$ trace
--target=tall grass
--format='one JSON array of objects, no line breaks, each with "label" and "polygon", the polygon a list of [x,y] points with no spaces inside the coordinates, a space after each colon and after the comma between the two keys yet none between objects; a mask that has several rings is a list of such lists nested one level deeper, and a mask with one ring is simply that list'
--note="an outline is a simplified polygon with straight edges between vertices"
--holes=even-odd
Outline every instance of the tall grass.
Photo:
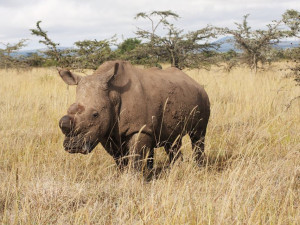
[{"label": "tall grass", "polygon": [[62,148],[63,136],[58,127],[58,121],[75,98],[75,88],[66,86],[59,78],[55,69],[35,69],[23,72],[12,70],[0,72],[0,221],[4,224],[300,224],[300,103],[296,101],[287,109],[286,105],[296,96],[300,95],[300,88],[295,86],[293,80],[284,78],[280,71],[275,67],[255,75],[246,69],[239,68],[229,73],[224,73],[215,69],[211,71],[186,71],[190,76],[205,86],[211,101],[211,113],[206,142],[206,165],[199,169],[193,160],[190,141],[185,137],[182,148],[184,158],[171,168],[165,167],[159,170],[166,163],[167,157],[162,149],[157,149],[155,153],[157,173],[149,182],[137,174],[127,172],[119,173],[113,160],[100,145],[89,155],[67,154]]}]

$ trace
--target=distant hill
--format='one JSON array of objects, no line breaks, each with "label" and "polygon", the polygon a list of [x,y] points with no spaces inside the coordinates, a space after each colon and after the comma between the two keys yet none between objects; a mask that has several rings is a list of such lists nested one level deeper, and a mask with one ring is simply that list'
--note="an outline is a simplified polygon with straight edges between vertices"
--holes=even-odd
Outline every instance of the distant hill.
[{"label": "distant hill", "polygon": [[[230,36],[226,36],[226,37],[221,38],[214,42],[215,43],[220,44],[220,49],[219,47],[218,52],[226,52],[232,49],[233,50],[238,52],[241,50],[236,49],[234,45],[234,38]],[[300,41],[282,41],[276,44],[275,43],[275,48],[281,49],[285,49],[289,48],[298,47],[300,46]],[[32,54],[37,53],[43,55],[42,52],[46,50],[47,49],[33,49],[31,50],[21,50],[12,54],[12,56],[24,56],[26,57],[31,55]],[[74,47],[59,47],[60,50],[63,50],[72,48]],[[115,47],[110,48],[114,51],[115,49],[116,51],[116,47]]]},{"label": "distant hill", "polygon": [[[11,55],[14,56],[22,56],[27,57],[35,53],[38,53],[39,55],[43,55],[43,51],[45,51],[48,49],[44,48],[42,49],[35,49],[25,50],[21,50],[17,52],[12,53]],[[71,49],[74,47],[59,47],[58,49],[60,50]]]},{"label": "distant hill", "polygon": [[35,53],[39,53],[41,51],[37,49],[35,50],[21,50],[17,52],[13,52],[11,55],[15,57],[19,56],[23,56],[27,57]]},{"label": "distant hill", "polygon": [[[220,48],[217,50],[220,52],[226,52],[232,49],[233,50],[239,52],[240,50],[236,48],[235,49],[234,42],[235,42],[233,37],[229,36],[228,36],[221,38],[213,43],[215,43],[220,44]],[[281,41],[273,46],[276,48],[281,49],[285,49],[289,48],[298,47],[300,46],[300,41],[288,41],[284,40],[286,41]]]}]

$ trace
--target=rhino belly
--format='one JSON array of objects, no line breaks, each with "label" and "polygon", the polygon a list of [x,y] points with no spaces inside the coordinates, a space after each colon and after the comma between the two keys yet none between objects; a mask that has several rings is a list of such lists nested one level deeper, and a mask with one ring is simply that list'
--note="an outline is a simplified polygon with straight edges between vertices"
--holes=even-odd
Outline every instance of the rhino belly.
[{"label": "rhino belly", "polygon": [[164,110],[162,113],[162,117],[158,125],[156,130],[156,134],[159,138],[159,143],[160,141],[162,146],[164,142],[168,142],[173,143],[179,136],[183,136],[189,133],[199,129],[204,126],[206,120],[204,110],[201,110],[201,105],[196,101],[189,99],[183,99],[186,101],[179,101],[174,98],[173,99],[169,99],[165,105]]}]

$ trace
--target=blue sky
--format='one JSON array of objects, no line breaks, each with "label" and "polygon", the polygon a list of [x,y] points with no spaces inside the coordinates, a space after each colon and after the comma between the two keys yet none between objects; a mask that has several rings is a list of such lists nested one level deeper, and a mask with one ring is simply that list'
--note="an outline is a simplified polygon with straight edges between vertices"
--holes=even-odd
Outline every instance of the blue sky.
[{"label": "blue sky", "polygon": [[208,24],[218,26],[229,27],[233,28],[235,22],[241,22],[244,15],[250,13],[249,25],[254,28],[263,28],[273,20],[280,19],[282,14],[288,9],[294,9],[300,11],[300,0],[246,0],[229,0],[225,1],[217,0],[154,0],[150,1],[142,0],[115,0],[113,1],[93,0],[0,0],[0,43],[15,43],[24,38],[29,39],[27,49],[42,48],[43,46],[38,43],[38,38],[31,35],[29,29],[35,28],[35,25],[38,20],[42,20],[41,27],[48,32],[49,37],[56,42],[61,43],[61,46],[72,46],[75,41],[90,39],[95,39],[99,40],[109,38],[116,34],[119,39],[133,37],[137,26],[145,28],[150,24],[146,21],[142,20],[134,20],[134,16],[139,12],[147,12],[155,10],[172,10],[181,16],[180,20],[174,22],[177,26],[186,31],[195,30],[202,28]]}]

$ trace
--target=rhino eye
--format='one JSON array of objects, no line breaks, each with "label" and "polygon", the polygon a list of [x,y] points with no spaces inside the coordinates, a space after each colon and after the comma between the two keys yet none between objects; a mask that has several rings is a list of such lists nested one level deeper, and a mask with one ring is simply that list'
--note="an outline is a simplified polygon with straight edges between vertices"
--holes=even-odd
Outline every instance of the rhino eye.
[{"label": "rhino eye", "polygon": [[99,117],[99,113],[97,112],[95,112],[92,114],[93,118],[98,118]]}]

